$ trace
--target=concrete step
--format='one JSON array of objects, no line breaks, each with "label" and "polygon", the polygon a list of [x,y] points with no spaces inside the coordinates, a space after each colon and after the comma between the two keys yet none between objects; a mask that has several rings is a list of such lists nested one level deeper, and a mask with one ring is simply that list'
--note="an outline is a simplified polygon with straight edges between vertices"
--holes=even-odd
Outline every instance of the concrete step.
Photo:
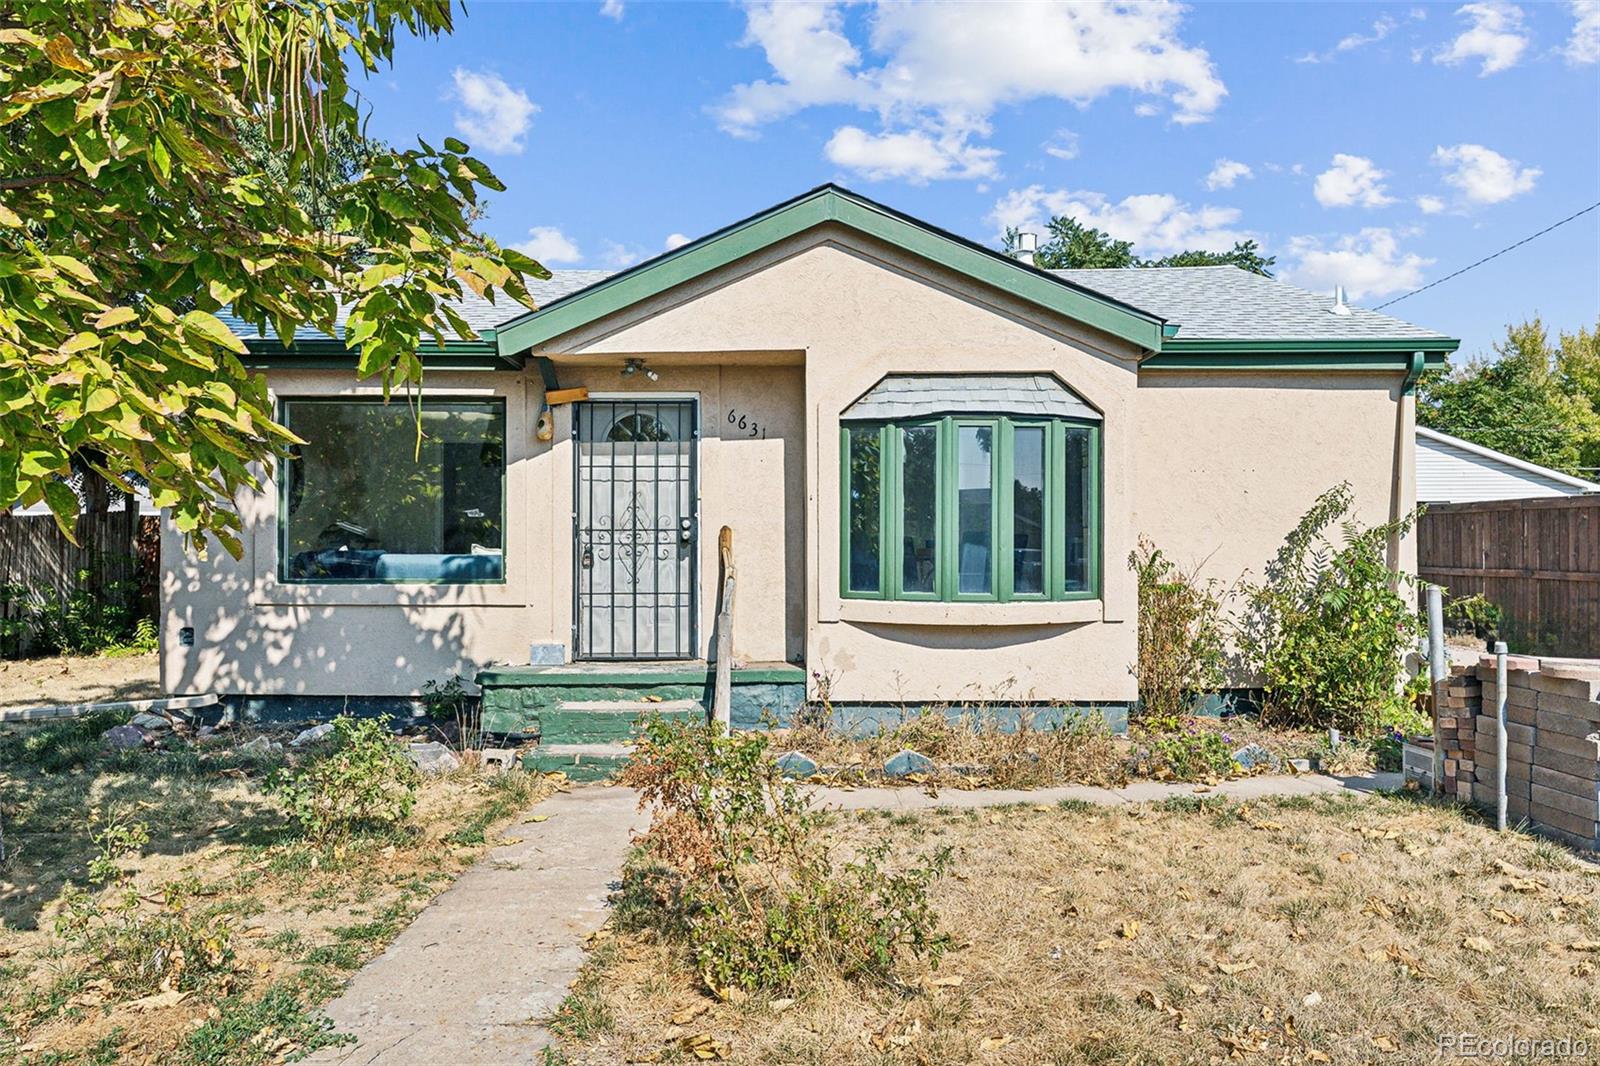
[{"label": "concrete step", "polygon": [[537,772],[561,771],[574,781],[592,781],[607,778],[626,764],[631,753],[629,745],[614,743],[580,743],[558,742],[541,744],[522,758],[524,769]]},{"label": "concrete step", "polygon": [[627,742],[638,733],[638,721],[651,714],[682,721],[705,720],[705,709],[697,700],[687,699],[653,701],[638,699],[614,700],[562,700],[552,709],[540,714],[540,731],[542,744],[618,744]]}]

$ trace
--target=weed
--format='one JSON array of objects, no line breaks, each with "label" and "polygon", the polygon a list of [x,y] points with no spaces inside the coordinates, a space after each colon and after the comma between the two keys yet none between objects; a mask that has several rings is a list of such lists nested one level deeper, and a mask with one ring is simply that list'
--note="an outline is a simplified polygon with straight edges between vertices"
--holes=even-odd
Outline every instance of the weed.
[{"label": "weed", "polygon": [[335,744],[333,750],[303,769],[277,772],[268,784],[283,802],[287,813],[310,841],[321,842],[399,825],[408,818],[414,803],[419,776],[415,767],[378,721],[341,716],[335,720]]},{"label": "weed", "polygon": [[1064,812],[1076,814],[1089,814],[1096,811],[1096,805],[1087,800],[1076,798],[1062,798],[1056,805],[1058,809]]},{"label": "weed", "polygon": [[241,996],[230,997],[218,1004],[218,1016],[194,1030],[180,1051],[179,1062],[188,1066],[252,1066],[278,1059],[290,1050],[302,1053],[356,1042],[352,1035],[335,1033],[331,1019],[303,1003],[300,992],[288,983],[278,983],[256,1000]]},{"label": "weed", "polygon": [[1183,571],[1147,538],[1141,537],[1136,550],[1129,554],[1128,565],[1138,579],[1138,653],[1132,671],[1137,679],[1141,713],[1157,716],[1169,716],[1187,713],[1197,695],[1214,691],[1223,683],[1227,637],[1222,608],[1223,591],[1215,580],[1201,582],[1196,573]]}]

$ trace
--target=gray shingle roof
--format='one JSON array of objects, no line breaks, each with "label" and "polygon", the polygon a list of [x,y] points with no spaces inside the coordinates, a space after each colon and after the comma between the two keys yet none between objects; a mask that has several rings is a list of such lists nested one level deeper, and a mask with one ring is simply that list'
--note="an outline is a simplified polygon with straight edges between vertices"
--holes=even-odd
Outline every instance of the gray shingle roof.
[{"label": "gray shingle roof", "polygon": [[1101,416],[1053,377],[1041,374],[965,375],[888,375],[846,410],[841,417],[846,420],[889,420],[948,414],[1006,413],[1015,415],[1058,416],[1099,420]]},{"label": "gray shingle roof", "polygon": [[1331,314],[1332,296],[1312,292],[1231,266],[1054,270],[1050,273],[1180,325],[1178,339],[1279,340],[1346,340],[1384,338],[1441,338],[1437,332],[1370,310],[1353,307],[1349,316]]}]

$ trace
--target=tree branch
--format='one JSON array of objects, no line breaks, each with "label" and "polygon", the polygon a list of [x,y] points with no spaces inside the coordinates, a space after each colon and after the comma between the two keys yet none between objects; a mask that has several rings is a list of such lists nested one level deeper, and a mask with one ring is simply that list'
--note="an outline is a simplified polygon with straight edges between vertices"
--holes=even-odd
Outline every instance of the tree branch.
[{"label": "tree branch", "polygon": [[90,188],[87,184],[71,173],[53,173],[10,178],[0,177],[0,190],[23,189],[51,183],[68,183]]}]

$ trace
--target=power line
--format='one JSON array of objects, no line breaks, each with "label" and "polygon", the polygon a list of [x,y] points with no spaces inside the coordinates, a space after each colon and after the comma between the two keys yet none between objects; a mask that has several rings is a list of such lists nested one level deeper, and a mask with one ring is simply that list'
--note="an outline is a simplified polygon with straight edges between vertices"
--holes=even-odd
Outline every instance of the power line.
[{"label": "power line", "polygon": [[1600,200],[1533,234],[1437,280],[1377,306],[1371,310],[1380,310],[1402,301],[1441,284],[1534,240],[1600,207]]}]

